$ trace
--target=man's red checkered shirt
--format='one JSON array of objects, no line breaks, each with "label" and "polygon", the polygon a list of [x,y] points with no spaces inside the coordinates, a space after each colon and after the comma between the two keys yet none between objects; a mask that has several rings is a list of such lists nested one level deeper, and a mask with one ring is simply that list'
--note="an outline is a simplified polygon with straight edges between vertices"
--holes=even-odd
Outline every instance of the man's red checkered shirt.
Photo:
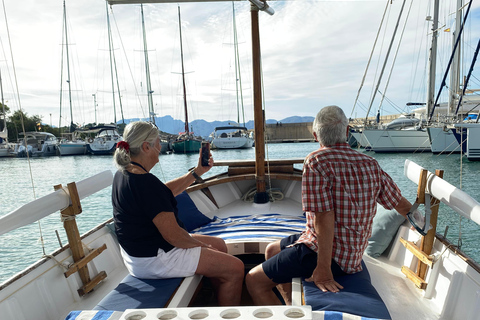
[{"label": "man's red checkered shirt", "polygon": [[354,273],[362,270],[361,261],[372,231],[372,221],[376,213],[377,202],[389,210],[393,209],[399,202],[402,196],[400,191],[389,175],[383,171],[375,159],[351,149],[348,143],[327,147],[323,147],[309,154],[304,162],[302,185],[302,195],[303,209],[306,213],[306,229],[297,242],[306,244],[311,250],[317,252],[318,248],[314,225],[314,213],[319,213],[331,211],[335,211],[335,227],[332,257],[345,273]]}]

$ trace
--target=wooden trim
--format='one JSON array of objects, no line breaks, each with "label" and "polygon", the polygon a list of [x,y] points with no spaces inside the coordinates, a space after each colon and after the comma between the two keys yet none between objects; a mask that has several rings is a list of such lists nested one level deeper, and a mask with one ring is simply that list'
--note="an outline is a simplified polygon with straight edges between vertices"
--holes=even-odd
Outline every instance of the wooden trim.
[{"label": "wooden trim", "polygon": [[430,267],[434,266],[433,265],[433,257],[429,255],[428,255],[424,252],[414,243],[410,241],[408,241],[402,238],[400,238],[400,242],[421,261]]},{"label": "wooden trim", "polygon": [[[249,174],[233,176],[229,176],[225,174],[223,174],[205,180],[205,182],[200,184],[195,184],[191,186],[186,189],[187,193],[188,193],[206,188],[216,185],[221,184],[232,182],[247,180],[255,180],[256,177],[255,174]],[[276,173],[268,175],[266,175],[266,180],[270,179],[285,180],[302,181],[302,175],[294,172],[293,174]]]}]

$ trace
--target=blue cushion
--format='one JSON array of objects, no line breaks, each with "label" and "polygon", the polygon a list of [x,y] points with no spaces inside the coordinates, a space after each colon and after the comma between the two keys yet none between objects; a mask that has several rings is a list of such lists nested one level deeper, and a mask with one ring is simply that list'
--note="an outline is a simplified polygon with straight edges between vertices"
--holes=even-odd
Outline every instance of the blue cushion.
[{"label": "blue cushion", "polygon": [[183,278],[159,279],[148,280],[144,279],[138,279],[128,274],[117,287],[100,301],[94,309],[95,310],[102,310],[125,311],[126,309],[145,308],[161,308],[165,307],[170,298],[183,280]]},{"label": "blue cushion", "polygon": [[353,274],[347,274],[335,277],[335,280],[345,288],[336,293],[330,292],[323,292],[315,286],[314,282],[309,282],[303,281],[305,303],[312,306],[312,310],[338,311],[366,317],[382,319],[392,319],[383,301],[376,290],[371,283],[370,276],[365,265],[362,260],[363,271]]},{"label": "blue cushion", "polygon": [[406,219],[395,210],[388,210],[379,205],[377,208],[377,213],[373,220],[372,231],[372,235],[369,240],[368,239],[369,244],[365,252],[370,256],[376,258],[382,254],[392,241],[397,231],[400,226]]},{"label": "blue cushion", "polygon": [[176,196],[178,212],[179,219],[183,222],[187,231],[189,232],[206,224],[214,220],[209,218],[199,211],[194,203],[186,191],[185,191],[180,194]]}]

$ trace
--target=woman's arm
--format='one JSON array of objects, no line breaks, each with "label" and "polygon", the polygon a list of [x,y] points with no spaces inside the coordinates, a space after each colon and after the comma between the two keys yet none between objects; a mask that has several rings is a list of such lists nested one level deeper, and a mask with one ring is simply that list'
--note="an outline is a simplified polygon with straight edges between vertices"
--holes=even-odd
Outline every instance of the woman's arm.
[{"label": "woman's arm", "polygon": [[[164,184],[172,191],[174,196],[176,196],[184,191],[188,187],[196,180],[192,173],[188,172],[182,176],[172,180]],[[199,176],[200,176],[209,171],[213,165],[213,159],[210,153],[209,166],[201,166],[201,150],[200,148],[199,155],[199,159],[197,165],[193,171]]]},{"label": "woman's arm", "polygon": [[165,240],[173,246],[181,248],[206,247],[211,248],[211,246],[196,239],[190,236],[190,234],[184,229],[179,226],[176,220],[173,212],[160,212],[153,220],[153,222]]}]

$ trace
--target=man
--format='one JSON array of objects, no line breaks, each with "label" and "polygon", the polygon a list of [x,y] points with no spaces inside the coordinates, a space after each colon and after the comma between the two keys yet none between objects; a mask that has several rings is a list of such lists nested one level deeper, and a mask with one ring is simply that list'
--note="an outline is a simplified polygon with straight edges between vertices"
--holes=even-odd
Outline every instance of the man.
[{"label": "man", "polygon": [[302,183],[302,195],[303,209],[306,214],[306,229],[299,235],[294,235],[271,244],[266,249],[266,262],[251,269],[246,278],[246,285],[256,305],[273,305],[281,303],[272,290],[277,285],[286,303],[291,305],[291,288],[289,284],[294,277],[302,277],[314,282],[321,291],[337,292],[344,288],[334,280],[334,276],[355,273],[362,270],[361,263],[372,229],[372,220],[376,213],[377,202],[389,210],[395,209],[405,217],[411,207],[410,202],[403,197],[400,191],[389,175],[382,170],[375,159],[351,149],[346,140],[348,133],[348,120],[340,107],[328,106],[320,110],[313,124],[313,135],[321,147],[307,156],[304,165]]}]

